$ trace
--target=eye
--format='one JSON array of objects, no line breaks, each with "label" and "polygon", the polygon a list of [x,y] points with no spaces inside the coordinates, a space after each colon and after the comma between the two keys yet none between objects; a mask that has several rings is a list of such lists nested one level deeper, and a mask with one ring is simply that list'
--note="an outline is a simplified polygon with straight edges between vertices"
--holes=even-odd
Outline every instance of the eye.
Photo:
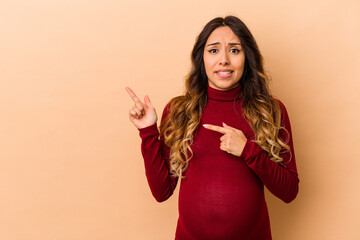
[{"label": "eye", "polygon": [[207,51],[210,53],[215,53],[219,51],[216,49],[212,49]]},{"label": "eye", "polygon": [[236,49],[231,49],[230,52],[235,53],[239,53],[240,51],[241,50],[234,48]]}]

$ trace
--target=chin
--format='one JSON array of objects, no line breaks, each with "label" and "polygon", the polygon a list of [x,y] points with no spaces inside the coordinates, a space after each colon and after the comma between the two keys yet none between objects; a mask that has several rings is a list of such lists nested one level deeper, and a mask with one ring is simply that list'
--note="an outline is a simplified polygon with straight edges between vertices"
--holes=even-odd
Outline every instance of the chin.
[{"label": "chin", "polygon": [[216,88],[216,89],[226,91],[224,90],[229,90],[236,87],[237,85],[238,87],[238,82],[234,83],[216,83],[212,85]]}]

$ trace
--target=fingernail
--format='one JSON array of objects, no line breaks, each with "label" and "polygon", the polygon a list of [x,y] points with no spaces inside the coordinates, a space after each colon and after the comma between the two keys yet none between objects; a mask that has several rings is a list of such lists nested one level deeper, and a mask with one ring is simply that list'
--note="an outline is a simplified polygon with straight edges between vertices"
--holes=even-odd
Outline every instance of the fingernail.
[{"label": "fingernail", "polygon": [[223,122],[222,122],[224,126],[227,126],[227,124],[226,124]]},{"label": "fingernail", "polygon": [[209,125],[206,124],[203,124],[203,125],[205,128]]}]

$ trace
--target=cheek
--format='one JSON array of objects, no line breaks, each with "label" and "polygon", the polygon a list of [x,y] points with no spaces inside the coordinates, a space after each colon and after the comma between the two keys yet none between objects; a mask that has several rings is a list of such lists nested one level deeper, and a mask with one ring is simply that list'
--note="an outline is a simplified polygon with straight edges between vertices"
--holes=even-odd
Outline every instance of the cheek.
[{"label": "cheek", "polygon": [[207,72],[211,72],[212,68],[213,68],[214,62],[211,58],[205,56],[207,55],[204,55],[204,56],[204,63],[205,69]]},{"label": "cheek", "polygon": [[243,72],[245,63],[244,58],[239,58],[241,59],[236,59],[238,60],[234,62],[234,65],[239,72]]}]

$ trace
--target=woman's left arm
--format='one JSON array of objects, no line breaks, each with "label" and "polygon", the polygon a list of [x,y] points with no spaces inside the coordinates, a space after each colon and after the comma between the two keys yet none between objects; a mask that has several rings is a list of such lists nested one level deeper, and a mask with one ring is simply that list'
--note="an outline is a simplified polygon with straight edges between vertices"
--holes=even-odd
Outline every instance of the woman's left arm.
[{"label": "woman's left arm", "polygon": [[243,159],[250,168],[254,171],[264,184],[273,194],[287,203],[291,202],[297,195],[299,186],[299,181],[296,164],[291,128],[289,118],[285,107],[282,102],[278,100],[282,113],[281,125],[288,131],[289,135],[288,137],[284,129],[279,130],[279,137],[282,139],[289,139],[287,143],[291,151],[280,154],[283,159],[282,163],[276,163],[270,159],[266,151],[261,148],[254,142],[246,138],[246,137],[241,130],[234,128],[223,123],[223,127],[209,124],[204,124],[203,126],[208,129],[222,133],[220,149]]},{"label": "woman's left arm", "polygon": [[286,203],[288,203],[295,199],[297,195],[299,187],[299,181],[296,164],[291,127],[289,117],[286,109],[283,103],[278,100],[282,111],[282,126],[289,132],[289,137],[283,129],[280,130],[279,135],[280,139],[289,139],[288,144],[290,148],[290,152],[286,152],[280,155],[284,159],[280,164],[276,163],[269,158],[266,152],[255,143],[248,139],[240,156],[246,163],[257,175],[268,189],[272,193]]}]

